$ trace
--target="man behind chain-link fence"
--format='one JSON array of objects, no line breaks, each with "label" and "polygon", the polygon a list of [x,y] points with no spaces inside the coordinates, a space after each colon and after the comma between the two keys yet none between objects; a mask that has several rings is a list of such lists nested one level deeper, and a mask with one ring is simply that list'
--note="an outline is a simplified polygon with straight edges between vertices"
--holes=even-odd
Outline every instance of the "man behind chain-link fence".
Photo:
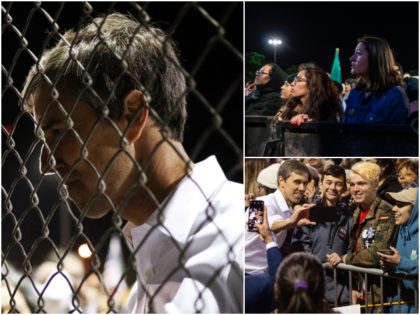
[{"label": "man behind chain-link fence", "polygon": [[98,219],[111,210],[116,212],[129,223],[137,266],[137,290],[134,312],[181,312],[185,313],[242,312],[242,229],[243,187],[227,180],[214,156],[194,165],[184,150],[182,143],[186,113],[186,81],[172,42],[161,30],[144,24],[118,13],[114,13],[94,20],[79,31],[67,31],[55,47],[45,52],[39,62],[31,69],[25,84],[24,93],[26,108],[32,112],[37,122],[36,133],[46,141],[41,157],[42,173],[56,171],[62,179],[70,197],[85,216]]}]

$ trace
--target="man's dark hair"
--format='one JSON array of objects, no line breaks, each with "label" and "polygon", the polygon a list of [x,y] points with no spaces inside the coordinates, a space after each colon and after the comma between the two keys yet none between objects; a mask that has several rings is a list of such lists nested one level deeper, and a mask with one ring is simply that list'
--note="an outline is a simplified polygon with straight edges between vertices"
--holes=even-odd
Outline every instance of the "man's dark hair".
[{"label": "man's dark hair", "polygon": [[283,162],[280,166],[278,172],[278,177],[282,176],[281,177],[285,180],[294,172],[300,175],[305,175],[305,173],[308,177],[308,182],[311,181],[311,175],[308,169],[304,163],[298,160],[294,159],[290,159]]},{"label": "man's dark hair", "polygon": [[338,165],[329,165],[323,173],[321,177],[321,182],[324,178],[324,177],[329,175],[330,176],[337,178],[342,178],[344,183],[346,182],[346,176],[345,169],[342,167]]},{"label": "man's dark hair", "polygon": [[134,89],[142,91],[156,123],[167,136],[176,140],[182,141],[185,122],[187,117],[186,108],[186,96],[187,90],[185,77],[177,57],[174,42],[161,30],[118,13],[114,13],[107,16],[93,19],[91,23],[77,31],[67,31],[56,46],[45,52],[38,63],[32,68],[25,84],[24,93],[26,97],[35,91],[43,82],[52,88],[62,87],[74,95],[74,102],[85,101],[95,107],[100,112],[109,112],[109,118],[118,119],[123,115],[123,100],[127,93]]}]

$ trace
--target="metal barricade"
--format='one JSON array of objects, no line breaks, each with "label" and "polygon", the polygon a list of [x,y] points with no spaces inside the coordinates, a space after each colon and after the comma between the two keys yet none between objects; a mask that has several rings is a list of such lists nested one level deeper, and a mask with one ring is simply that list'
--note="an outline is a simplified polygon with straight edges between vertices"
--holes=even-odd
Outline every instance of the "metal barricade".
[{"label": "metal barricade", "polygon": [[324,269],[332,269],[334,277],[335,299],[335,306],[338,307],[337,288],[337,270],[343,270],[348,271],[349,277],[349,298],[350,296],[349,304],[352,304],[352,297],[351,293],[353,288],[353,280],[354,273],[362,274],[366,286],[367,288],[369,283],[368,279],[368,275],[379,277],[380,281],[380,303],[374,305],[368,304],[368,299],[366,298],[363,306],[362,304],[360,308],[364,308],[367,314],[369,308],[376,307],[392,306],[395,302],[386,302],[384,299],[384,289],[383,280],[384,278],[393,279],[397,280],[398,303],[396,304],[400,306],[399,312],[401,312],[401,307],[402,303],[406,303],[407,301],[401,301],[401,280],[411,280],[417,282],[417,286],[413,296],[413,301],[409,301],[414,303],[415,307],[416,313],[418,313],[418,275],[406,275],[391,273],[389,273],[381,269],[371,268],[365,268],[341,263],[336,266],[336,268],[331,268],[327,262],[323,264]]},{"label": "metal barricade", "polygon": [[295,157],[302,156],[327,156],[331,157],[354,156],[374,156],[407,157],[418,155],[418,142],[417,121],[411,125],[365,124],[351,124],[320,121],[312,122],[306,122],[297,127],[286,121],[274,121],[272,116],[245,116],[245,156],[267,156]]}]

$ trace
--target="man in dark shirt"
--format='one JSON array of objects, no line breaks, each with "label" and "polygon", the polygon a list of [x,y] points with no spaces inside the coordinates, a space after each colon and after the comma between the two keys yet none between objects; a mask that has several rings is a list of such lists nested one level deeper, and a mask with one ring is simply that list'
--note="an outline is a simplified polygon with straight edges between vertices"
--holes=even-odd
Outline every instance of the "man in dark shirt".
[{"label": "man in dark shirt", "polygon": [[[347,253],[349,242],[349,235],[352,224],[352,215],[345,204],[339,202],[341,195],[346,189],[346,177],[345,170],[341,167],[337,165],[331,165],[326,170],[321,177],[320,189],[322,194],[322,198],[315,202],[317,206],[335,207],[337,215],[332,221],[319,222],[314,226],[304,226],[296,228],[293,234],[292,241],[292,246],[294,250],[302,250],[313,254],[319,258],[322,262],[327,262],[327,255],[334,252],[343,254]],[[337,304],[342,305],[349,304],[348,277],[346,274],[341,275],[337,274]],[[325,292],[327,301],[331,305],[335,305],[335,292],[333,270],[325,270],[326,291]]]}]

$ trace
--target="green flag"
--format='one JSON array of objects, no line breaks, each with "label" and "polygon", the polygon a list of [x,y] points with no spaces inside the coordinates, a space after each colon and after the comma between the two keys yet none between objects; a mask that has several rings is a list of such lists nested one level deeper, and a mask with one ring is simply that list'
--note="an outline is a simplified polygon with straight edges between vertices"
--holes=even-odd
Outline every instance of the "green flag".
[{"label": "green flag", "polygon": [[341,79],[341,70],[339,56],[339,48],[336,48],[335,50],[335,54],[333,63],[331,71],[331,79],[340,83],[342,82]]}]

